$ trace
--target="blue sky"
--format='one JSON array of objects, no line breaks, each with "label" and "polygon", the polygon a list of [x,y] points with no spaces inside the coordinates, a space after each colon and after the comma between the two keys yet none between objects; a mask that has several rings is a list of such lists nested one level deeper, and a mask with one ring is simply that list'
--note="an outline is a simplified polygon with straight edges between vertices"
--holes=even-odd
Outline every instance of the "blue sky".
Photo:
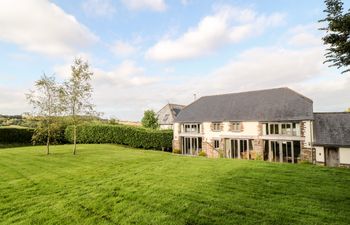
[{"label": "blue sky", "polygon": [[[55,74],[58,80],[62,82],[69,74],[69,67],[74,57],[82,57],[88,60],[94,73],[93,84],[95,92],[93,100],[99,112],[104,112],[105,117],[112,117],[124,120],[140,120],[145,109],[159,110],[163,105],[170,102],[188,105],[193,100],[193,94],[199,96],[287,86],[313,99],[315,111],[343,111],[350,106],[349,75],[341,75],[339,71],[327,67],[323,62],[324,47],[321,41],[322,33],[317,29],[322,25],[316,22],[324,17],[323,10],[324,6],[322,0],[295,1],[290,0],[222,1],[178,0],[92,0],[82,1],[60,0],[0,0],[0,77],[0,114],[15,114],[31,111],[25,100],[25,95],[42,73]],[[350,8],[348,2],[344,8]]]}]

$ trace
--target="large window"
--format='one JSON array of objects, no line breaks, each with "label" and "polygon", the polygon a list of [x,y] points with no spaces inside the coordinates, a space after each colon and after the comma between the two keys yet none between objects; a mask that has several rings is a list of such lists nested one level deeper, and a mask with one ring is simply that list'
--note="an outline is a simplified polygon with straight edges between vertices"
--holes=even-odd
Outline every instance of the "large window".
[{"label": "large window", "polygon": [[300,124],[298,123],[266,123],[264,124],[263,125],[263,134],[266,135],[283,135],[296,136],[300,136]]},{"label": "large window", "polygon": [[253,144],[251,139],[232,139],[227,142],[226,143],[226,155],[231,158],[250,159],[250,151],[254,150],[253,149]]},{"label": "large window", "polygon": [[193,155],[198,155],[199,152],[202,151],[202,138],[200,137],[183,137],[181,138],[182,146],[182,154]]},{"label": "large window", "polygon": [[269,157],[267,157],[270,161],[277,162],[297,163],[300,159],[300,154],[301,150],[300,141],[266,141],[267,145],[265,145],[265,154]]},{"label": "large window", "polygon": [[279,124],[269,124],[269,134],[279,134]]},{"label": "large window", "polygon": [[198,124],[183,124],[182,129],[183,132],[188,133],[200,133],[200,126],[202,125]]}]

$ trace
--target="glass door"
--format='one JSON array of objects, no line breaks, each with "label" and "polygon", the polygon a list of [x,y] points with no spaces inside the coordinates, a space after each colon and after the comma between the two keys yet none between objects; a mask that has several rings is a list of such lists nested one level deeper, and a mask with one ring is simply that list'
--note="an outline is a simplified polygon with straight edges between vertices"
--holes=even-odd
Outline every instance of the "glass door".
[{"label": "glass door", "polygon": [[290,163],[294,163],[292,147],[292,142],[288,141],[283,141],[285,142],[282,142],[283,161],[284,162]]},{"label": "glass door", "polygon": [[239,155],[240,157],[239,152],[239,145],[238,140],[231,140],[231,158],[240,158]]}]

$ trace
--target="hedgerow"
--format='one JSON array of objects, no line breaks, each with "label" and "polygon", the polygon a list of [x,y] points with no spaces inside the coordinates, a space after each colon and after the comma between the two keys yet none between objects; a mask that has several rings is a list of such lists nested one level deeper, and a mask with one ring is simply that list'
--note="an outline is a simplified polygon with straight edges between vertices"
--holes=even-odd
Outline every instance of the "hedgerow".
[{"label": "hedgerow", "polygon": [[0,127],[0,143],[11,143],[30,144],[32,139],[32,138],[34,131],[34,129],[28,128],[15,128],[11,127],[7,128],[6,127],[2,127],[1,129]]},{"label": "hedgerow", "polygon": [[[110,143],[127,145],[135,148],[154,149],[160,150],[163,149],[170,149],[172,146],[173,132],[170,130],[154,130],[130,126],[122,125],[104,125],[84,124],[77,127],[77,143],[82,143],[86,144],[95,143]],[[65,132],[65,136],[67,141],[71,143],[73,142],[73,126],[68,126]]]}]

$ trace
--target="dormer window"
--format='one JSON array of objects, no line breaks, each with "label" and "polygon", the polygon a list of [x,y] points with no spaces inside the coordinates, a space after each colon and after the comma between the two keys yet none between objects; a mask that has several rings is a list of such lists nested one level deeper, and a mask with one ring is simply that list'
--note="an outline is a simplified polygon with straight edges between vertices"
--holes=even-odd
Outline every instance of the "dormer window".
[{"label": "dormer window", "polygon": [[242,128],[242,126],[241,122],[232,122],[231,125],[231,131],[236,132],[240,132]]},{"label": "dormer window", "polygon": [[216,123],[212,123],[212,128],[211,126],[212,130],[212,131],[216,132],[221,131],[221,123],[215,122]]}]

